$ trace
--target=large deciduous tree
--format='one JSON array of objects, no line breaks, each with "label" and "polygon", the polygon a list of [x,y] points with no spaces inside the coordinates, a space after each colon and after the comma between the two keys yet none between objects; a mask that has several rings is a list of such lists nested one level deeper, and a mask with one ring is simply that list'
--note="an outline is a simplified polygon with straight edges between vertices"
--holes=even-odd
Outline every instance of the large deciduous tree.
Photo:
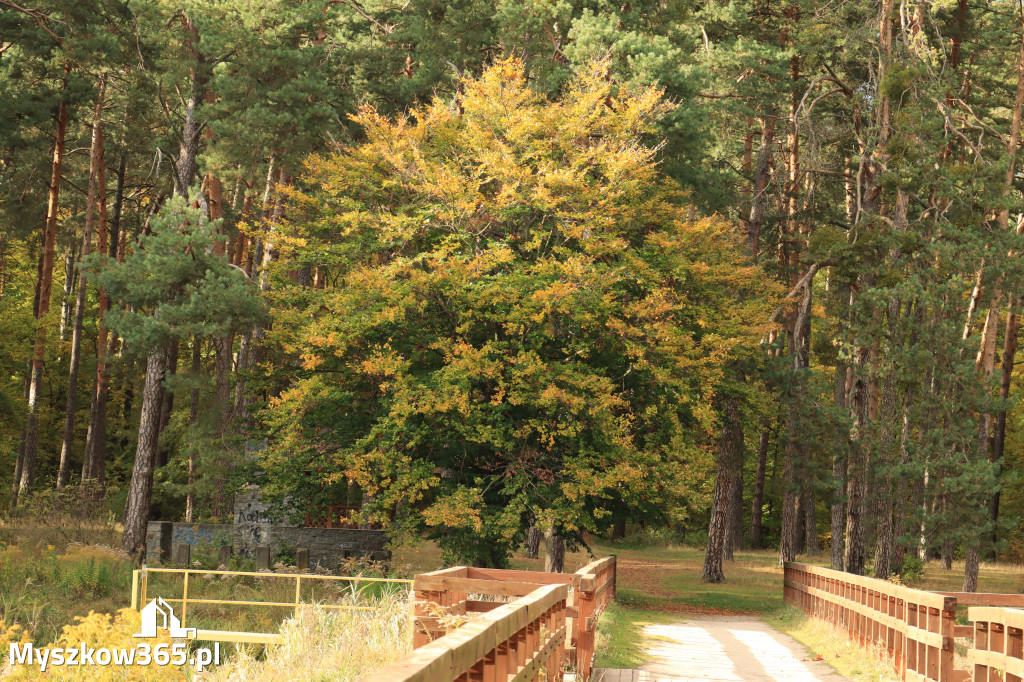
[{"label": "large deciduous tree", "polygon": [[553,101],[528,88],[520,61],[500,61],[477,80],[463,79],[457,108],[439,100],[394,121],[366,107],[358,116],[368,142],[309,162],[309,192],[292,196],[290,220],[277,227],[282,259],[299,250],[341,274],[324,290],[277,287],[277,299],[307,312],[278,318],[277,339],[303,360],[297,381],[271,404],[267,419],[276,440],[263,459],[267,491],[322,504],[333,487],[355,480],[368,495],[365,518],[390,521],[393,531],[426,531],[442,545],[448,559],[502,566],[532,523],[551,535],[572,538],[611,524],[609,510],[616,502],[662,514],[685,513],[688,498],[702,487],[717,421],[713,407],[726,362],[751,352],[769,327],[772,288],[743,255],[743,235],[719,219],[688,220],[685,198],[674,183],[658,178],[657,147],[643,143],[667,108],[657,88],[629,88],[608,78],[603,62],[585,70]]}]

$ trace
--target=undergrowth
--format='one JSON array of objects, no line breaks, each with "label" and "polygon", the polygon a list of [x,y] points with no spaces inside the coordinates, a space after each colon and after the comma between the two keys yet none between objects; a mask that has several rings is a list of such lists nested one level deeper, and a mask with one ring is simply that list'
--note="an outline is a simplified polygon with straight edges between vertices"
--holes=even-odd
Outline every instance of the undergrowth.
[{"label": "undergrowth", "polygon": [[195,678],[207,682],[238,682],[250,680],[306,680],[318,682],[353,682],[366,674],[398,660],[412,650],[412,627],[409,615],[409,598],[407,593],[392,593],[372,602],[378,607],[371,611],[329,609],[316,605],[303,608],[296,617],[285,621],[280,630],[285,643],[269,647],[261,655],[257,649],[242,647],[224,664]]}]

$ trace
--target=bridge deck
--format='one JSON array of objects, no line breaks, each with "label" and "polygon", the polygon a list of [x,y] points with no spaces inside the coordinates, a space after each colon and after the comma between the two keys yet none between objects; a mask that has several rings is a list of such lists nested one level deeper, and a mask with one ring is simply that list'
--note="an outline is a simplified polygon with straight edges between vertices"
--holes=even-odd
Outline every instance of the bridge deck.
[{"label": "bridge deck", "polygon": [[594,673],[593,682],[652,682],[648,672],[643,670],[613,669],[595,669]]}]

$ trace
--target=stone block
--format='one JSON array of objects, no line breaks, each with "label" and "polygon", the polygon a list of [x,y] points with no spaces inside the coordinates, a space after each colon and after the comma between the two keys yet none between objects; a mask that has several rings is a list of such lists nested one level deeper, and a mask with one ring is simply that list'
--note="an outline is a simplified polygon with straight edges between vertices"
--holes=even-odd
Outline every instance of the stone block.
[{"label": "stone block", "polygon": [[158,541],[158,555],[157,560],[162,564],[166,564],[171,560],[173,539],[173,531],[174,523],[167,521],[157,523],[158,527],[157,535]]},{"label": "stone block", "polygon": [[182,543],[175,546],[174,549],[172,562],[177,565],[182,566],[190,565],[191,545]]},{"label": "stone block", "polygon": [[219,546],[218,563],[219,566],[229,567],[233,549],[231,545],[223,545]]},{"label": "stone block", "polygon": [[271,550],[269,546],[258,546],[255,550],[256,570],[266,569],[270,569],[271,555]]},{"label": "stone block", "polygon": [[309,567],[309,550],[305,548],[296,548],[296,568],[300,571],[306,571]]}]

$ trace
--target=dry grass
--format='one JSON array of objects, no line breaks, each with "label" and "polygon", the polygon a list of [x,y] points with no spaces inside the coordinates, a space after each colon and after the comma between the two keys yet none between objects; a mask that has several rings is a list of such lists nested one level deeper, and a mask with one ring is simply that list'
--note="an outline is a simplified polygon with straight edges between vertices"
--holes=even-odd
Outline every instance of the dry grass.
[{"label": "dry grass", "polygon": [[200,675],[194,679],[206,682],[229,682],[257,680],[336,682],[351,682],[404,656],[412,650],[412,632],[408,596],[395,594],[385,597],[374,611],[344,611],[313,606],[302,609],[298,617],[286,620],[280,629],[285,641],[281,645],[268,647],[261,661],[250,649],[242,648],[228,661],[216,669]]},{"label": "dry grass", "polygon": [[856,682],[890,682],[897,679],[891,659],[882,649],[866,650],[850,640],[846,633],[824,621],[809,617],[794,607],[788,606],[766,618],[766,622],[780,631],[789,635],[807,647],[811,658],[824,661],[845,677]]}]

